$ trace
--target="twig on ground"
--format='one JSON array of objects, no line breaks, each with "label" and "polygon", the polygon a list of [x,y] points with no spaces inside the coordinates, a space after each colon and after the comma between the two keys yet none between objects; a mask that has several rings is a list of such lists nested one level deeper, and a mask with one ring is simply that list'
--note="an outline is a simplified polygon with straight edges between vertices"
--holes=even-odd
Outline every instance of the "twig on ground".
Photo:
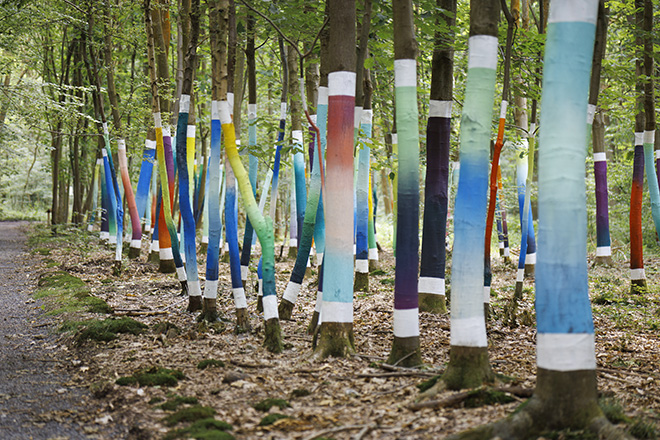
[{"label": "twig on ground", "polygon": [[394,377],[422,376],[431,377],[438,375],[435,373],[426,372],[417,370],[418,371],[412,370],[414,371],[397,371],[386,373],[363,373],[355,375],[361,378],[371,378]]},{"label": "twig on ground", "polygon": [[364,424],[362,425],[347,425],[316,432],[310,436],[306,437],[305,440],[313,440],[319,437],[325,436],[328,434],[332,434],[344,431],[360,429],[361,430],[368,428],[373,429],[378,425],[368,424]]}]

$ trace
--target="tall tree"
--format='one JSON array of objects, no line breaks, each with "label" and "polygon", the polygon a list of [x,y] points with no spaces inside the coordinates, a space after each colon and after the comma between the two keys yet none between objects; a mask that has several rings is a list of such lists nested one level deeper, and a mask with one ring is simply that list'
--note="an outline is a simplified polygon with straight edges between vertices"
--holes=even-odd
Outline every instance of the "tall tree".
[{"label": "tall tree", "polygon": [[434,37],[434,43],[429,110],[429,116],[427,124],[426,166],[423,229],[419,283],[419,307],[421,311],[436,313],[446,313],[445,280],[446,248],[446,234],[448,199],[449,158],[451,127],[451,114],[453,94],[453,55],[454,33],[453,28],[456,18],[456,0],[436,0],[439,10],[436,14],[437,30]]},{"label": "tall tree", "polygon": [[567,428],[593,430],[600,439],[622,439],[630,437],[614,429],[604,416],[598,405],[594,332],[588,293],[586,246],[587,228],[585,169],[587,100],[598,0],[554,0],[551,4],[544,64],[539,161],[539,223],[544,226],[539,235],[539,255],[536,274],[537,342],[537,383],[534,396],[509,418],[449,438],[478,440],[498,437],[512,440],[534,438],[542,432]]},{"label": "tall tree", "polygon": [[326,215],[326,246],[323,265],[324,275],[323,300],[321,311],[321,321],[316,348],[317,355],[322,358],[333,356],[343,357],[355,351],[353,330],[353,134],[356,74],[354,70],[356,65],[355,45],[356,41],[356,13],[355,0],[328,0],[328,108],[326,170],[324,211]]}]

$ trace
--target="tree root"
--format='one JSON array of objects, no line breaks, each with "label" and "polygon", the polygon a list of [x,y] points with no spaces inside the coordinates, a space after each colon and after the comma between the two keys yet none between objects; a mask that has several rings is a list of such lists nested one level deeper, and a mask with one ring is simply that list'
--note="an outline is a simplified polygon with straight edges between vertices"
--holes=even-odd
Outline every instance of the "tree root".
[{"label": "tree root", "polygon": [[236,315],[237,319],[236,326],[234,332],[237,334],[248,333],[251,329],[249,318],[249,314],[247,308],[236,308]]},{"label": "tree root", "polygon": [[284,298],[281,299],[278,309],[278,314],[280,319],[286,320],[290,320],[292,315],[293,307],[294,309],[295,304],[291,302]]},{"label": "tree root", "polygon": [[266,321],[264,326],[265,330],[264,347],[272,353],[280,353],[283,351],[283,347],[281,330],[278,318],[271,318]]},{"label": "tree root", "polygon": [[317,311],[314,311],[311,319],[309,324],[307,328],[307,334],[310,335],[314,335],[318,326],[319,314]]},{"label": "tree root", "polygon": [[[202,309],[202,297],[200,296],[189,296],[189,300],[187,310],[189,312],[194,312]],[[217,311],[214,310],[216,314],[216,320],[217,318]],[[208,319],[206,319],[207,321],[212,322],[212,320]],[[206,307],[206,298],[204,301]],[[205,315],[206,311],[206,309],[204,313]]]},{"label": "tree root", "polygon": [[354,292],[369,292],[369,273],[361,272],[355,272],[354,282],[354,286],[353,288]]},{"label": "tree root", "polygon": [[443,314],[447,313],[446,300],[446,296],[442,295],[426,293],[418,293],[419,301],[419,308],[420,312],[427,312],[435,314]]}]

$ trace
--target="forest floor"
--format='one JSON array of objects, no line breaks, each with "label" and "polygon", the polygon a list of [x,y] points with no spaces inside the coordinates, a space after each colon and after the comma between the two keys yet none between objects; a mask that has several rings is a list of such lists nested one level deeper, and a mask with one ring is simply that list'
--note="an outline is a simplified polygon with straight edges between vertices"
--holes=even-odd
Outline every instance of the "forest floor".
[{"label": "forest floor", "polygon": [[[456,398],[457,391],[439,395],[445,406],[414,411],[409,407],[419,395],[418,385],[442,372],[449,356],[449,315],[420,314],[423,367],[413,369],[391,368],[385,363],[391,348],[394,262],[391,252],[380,252],[380,270],[371,274],[369,291],[355,293],[354,327],[357,355],[351,358],[317,361],[312,358],[312,337],[306,333],[316,297],[316,268],[305,280],[291,321],[281,321],[285,350],[280,354],[271,354],[263,348],[263,320],[256,310],[256,272],[251,271],[246,289],[252,332],[236,335],[228,263],[221,263],[218,305],[222,320],[212,325],[197,322],[197,314],[186,313],[187,298],[180,296],[180,285],[173,275],[159,274],[155,265],[146,261],[146,245],[140,260],[126,261],[121,276],[112,276],[114,251],[98,243],[97,235],[61,226],[55,233],[42,224],[32,227],[30,271],[40,278],[36,296],[46,302],[40,320],[57,320],[58,344],[67,347],[67,369],[72,382],[89,388],[104,411],[95,418],[113,422],[127,439],[183,438],[232,438],[217,431],[191,431],[189,421],[197,417],[214,417],[231,425],[227,432],[239,439],[435,439],[510,415],[525,398],[508,392],[500,403],[480,405],[479,399]],[[656,438],[660,427],[660,258],[647,258],[648,293],[630,295],[627,262],[622,260],[609,268],[590,266],[589,278],[595,322],[598,383],[604,408],[615,422],[640,438]],[[536,372],[533,280],[527,280],[515,327],[504,322],[506,308],[514,291],[516,267],[493,257],[493,284],[488,328],[490,361],[494,372],[509,377],[509,388],[533,390]],[[112,318],[115,323],[126,316],[146,325],[143,330],[121,327],[138,334],[99,334],[106,342],[84,340],[98,322]],[[282,293],[289,277],[293,259],[277,262],[277,291]],[[544,433],[546,439],[588,439],[586,432]],[[149,387],[147,376],[136,377],[147,370],[161,373],[150,377],[169,382]],[[278,399],[270,409],[254,409],[266,399]],[[66,279],[74,294],[66,293],[58,283]],[[199,258],[200,274],[204,273],[203,257]],[[213,359],[205,369],[199,363]],[[118,382],[142,382],[119,386]],[[110,312],[110,316],[90,311]]]}]

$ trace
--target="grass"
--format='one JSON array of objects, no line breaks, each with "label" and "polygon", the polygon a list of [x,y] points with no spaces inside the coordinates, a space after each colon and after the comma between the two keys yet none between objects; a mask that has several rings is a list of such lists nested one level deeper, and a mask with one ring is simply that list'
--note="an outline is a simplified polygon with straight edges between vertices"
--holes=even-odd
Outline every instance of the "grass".
[{"label": "grass", "polygon": [[198,369],[205,369],[211,367],[225,367],[225,363],[221,360],[209,359],[205,359],[198,363],[197,366]]},{"label": "grass", "polygon": [[190,427],[171,431],[163,438],[166,440],[172,440],[182,438],[190,438],[204,440],[229,440],[234,439],[234,436],[225,431],[230,431],[234,428],[229,423],[209,417],[195,421]]},{"label": "grass", "polygon": [[68,313],[84,311],[94,313],[107,314],[112,312],[112,308],[103,300],[92,295],[90,289],[81,279],[70,274],[64,271],[55,271],[42,274],[38,282],[36,291],[34,295],[35,299],[43,299],[47,303],[44,307],[48,315],[58,315],[64,313]]},{"label": "grass", "polygon": [[283,409],[291,406],[286,400],[282,399],[271,398],[267,398],[253,405],[254,409],[265,412],[270,410],[274,406],[278,407],[279,409]]},{"label": "grass", "polygon": [[183,422],[193,422],[213,417],[215,410],[210,407],[198,405],[188,407],[178,411],[164,418],[163,421],[167,426],[174,426]]},{"label": "grass", "polygon": [[65,330],[78,328],[78,332],[76,336],[76,343],[81,344],[86,341],[91,340],[99,342],[108,342],[118,338],[118,334],[130,334],[137,335],[142,333],[147,329],[146,325],[127,317],[117,319],[113,318],[108,318],[104,320],[91,320],[79,323],[71,322],[66,323],[61,329]]}]

